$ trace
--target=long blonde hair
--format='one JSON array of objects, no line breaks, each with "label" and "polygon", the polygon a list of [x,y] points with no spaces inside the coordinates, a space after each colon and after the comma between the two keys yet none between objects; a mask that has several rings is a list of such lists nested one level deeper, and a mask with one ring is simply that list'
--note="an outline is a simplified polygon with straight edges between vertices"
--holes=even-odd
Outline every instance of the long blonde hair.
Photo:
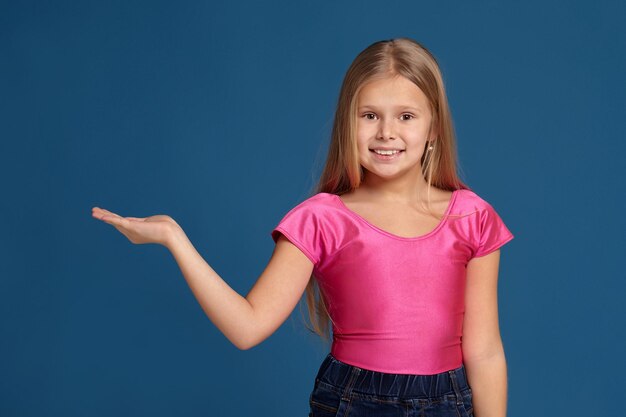
[{"label": "long blonde hair", "polygon": [[[340,195],[352,191],[359,186],[363,178],[363,171],[359,161],[355,137],[357,116],[356,110],[358,95],[365,84],[376,79],[398,76],[402,76],[417,85],[428,99],[432,116],[431,128],[437,132],[437,138],[432,144],[427,142],[421,162],[422,172],[429,188],[434,187],[450,191],[458,189],[471,189],[461,181],[457,173],[457,155],[455,134],[442,76],[439,66],[435,58],[424,46],[409,38],[397,38],[375,42],[359,53],[346,72],[339,94],[326,162],[318,183],[312,191],[310,196],[322,192]],[[328,313],[325,297],[313,274],[306,288],[306,298],[309,318],[313,327],[306,325],[308,329],[320,336],[325,340],[329,340],[329,322],[333,320]],[[429,144],[433,146],[432,150],[428,149]]]}]

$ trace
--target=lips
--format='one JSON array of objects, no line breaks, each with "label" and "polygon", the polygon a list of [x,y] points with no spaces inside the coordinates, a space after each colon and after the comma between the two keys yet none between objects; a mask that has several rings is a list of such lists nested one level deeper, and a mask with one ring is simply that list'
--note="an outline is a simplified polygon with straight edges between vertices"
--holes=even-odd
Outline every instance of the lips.
[{"label": "lips", "polygon": [[403,150],[397,150],[399,151],[388,155],[378,153],[373,150],[369,150],[373,153],[375,159],[381,161],[388,161],[396,159],[400,157],[400,155],[405,151]]},{"label": "lips", "polygon": [[401,153],[405,151],[402,149],[370,149],[370,152],[374,153],[378,155],[382,155],[376,152],[378,150],[389,152],[390,151],[394,151],[393,155],[394,154],[396,155]]}]

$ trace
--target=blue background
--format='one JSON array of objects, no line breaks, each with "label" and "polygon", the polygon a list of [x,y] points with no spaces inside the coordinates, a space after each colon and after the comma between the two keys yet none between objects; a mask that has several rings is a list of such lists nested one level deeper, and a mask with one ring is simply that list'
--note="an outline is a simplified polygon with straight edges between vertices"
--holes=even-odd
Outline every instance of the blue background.
[{"label": "blue background", "polygon": [[323,167],[336,100],[343,75],[356,54],[374,41],[406,35],[420,41],[436,55],[443,71],[458,137],[462,178],[496,208],[516,238],[502,248],[499,289],[500,325],[509,368],[509,416],[617,416],[625,389],[624,334],[624,142],[626,99],[626,61],[625,2],[542,1],[522,2],[290,2],[166,2],[162,1],[2,2],[0,8],[0,163],[2,236],[0,243],[0,414],[4,416],[173,416],[305,416],[316,370],[329,348],[302,326],[303,302],[273,336],[249,351],[239,351],[204,315],[168,250],[158,245],[134,245],[112,227],[91,217],[91,207],[100,206],[126,216],[172,215],[207,261],[238,293],[245,295],[262,272],[274,248],[269,232],[289,209],[306,197]]}]

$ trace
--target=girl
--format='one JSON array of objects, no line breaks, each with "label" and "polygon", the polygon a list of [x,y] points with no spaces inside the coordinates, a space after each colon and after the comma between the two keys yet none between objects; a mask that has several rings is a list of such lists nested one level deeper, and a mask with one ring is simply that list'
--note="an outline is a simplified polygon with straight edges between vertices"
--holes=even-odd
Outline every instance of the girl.
[{"label": "girl", "polygon": [[356,57],[345,75],[339,96],[327,161],[315,193],[289,211],[270,234],[277,245],[267,266],[245,299],[232,289],[200,256],[177,223],[170,216],[160,215],[143,218],[124,217],[95,207],[92,215],[114,226],[134,243],[161,243],[171,251],[196,298],[212,322],[240,349],[249,349],[269,337],[287,318],[305,291],[314,331],[326,338],[332,321],[332,348],[317,372],[310,398],[310,416],[407,416],[504,417],[506,413],[506,362],[499,330],[496,298],[500,247],[514,238],[494,208],[458,179],[455,136],[441,73],[434,56],[420,44],[405,37],[373,43]]}]

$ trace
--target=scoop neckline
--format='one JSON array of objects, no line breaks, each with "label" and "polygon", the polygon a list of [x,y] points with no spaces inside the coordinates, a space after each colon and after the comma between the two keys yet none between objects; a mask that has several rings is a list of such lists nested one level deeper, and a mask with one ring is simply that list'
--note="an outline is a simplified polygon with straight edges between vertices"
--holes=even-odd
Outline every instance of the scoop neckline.
[{"label": "scoop neckline", "polygon": [[414,237],[408,237],[400,236],[385,230],[371,223],[363,217],[349,208],[337,194],[332,194],[341,208],[353,217],[360,221],[374,230],[387,236],[398,240],[413,241],[424,239],[436,233],[447,221],[449,215],[455,203],[458,193],[461,189],[454,189],[452,193],[451,197],[442,219],[433,230],[423,235]]}]

